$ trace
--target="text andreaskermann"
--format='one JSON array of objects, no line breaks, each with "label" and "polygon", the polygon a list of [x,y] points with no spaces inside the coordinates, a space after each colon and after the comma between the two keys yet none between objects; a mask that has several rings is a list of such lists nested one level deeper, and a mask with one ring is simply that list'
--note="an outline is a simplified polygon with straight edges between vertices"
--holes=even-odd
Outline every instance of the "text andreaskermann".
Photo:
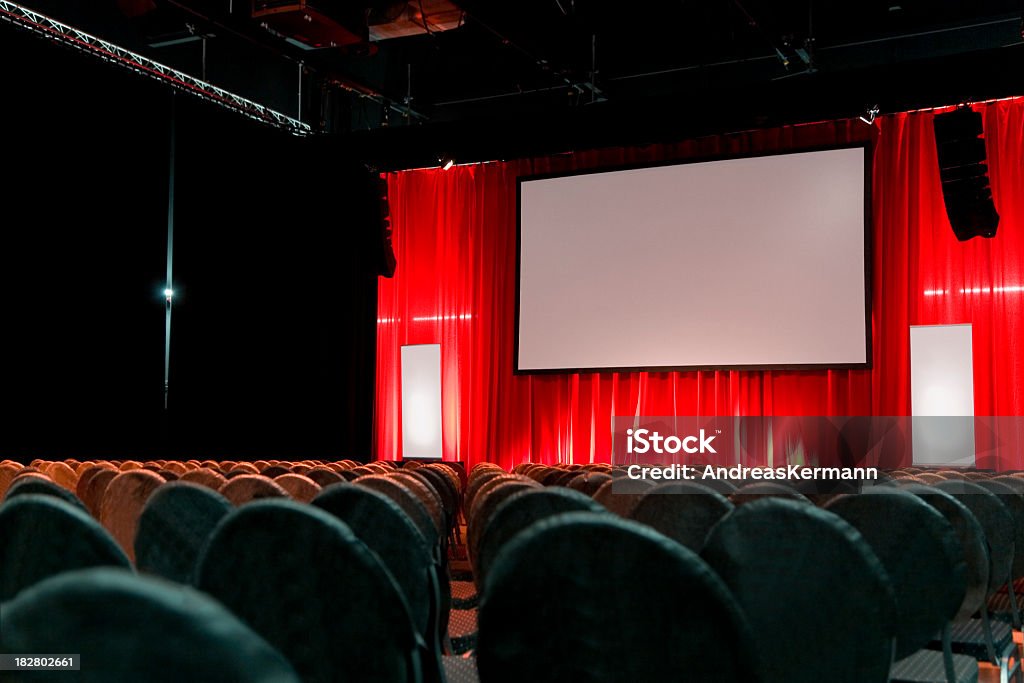
[{"label": "text andreaskermann", "polygon": [[627,468],[627,477],[635,479],[671,480],[729,479],[736,480],[752,479],[773,480],[875,480],[879,475],[876,467],[812,467],[797,465],[790,465],[783,467],[753,467],[736,465],[729,467],[718,467],[710,465],[672,465],[663,467],[633,464]]}]

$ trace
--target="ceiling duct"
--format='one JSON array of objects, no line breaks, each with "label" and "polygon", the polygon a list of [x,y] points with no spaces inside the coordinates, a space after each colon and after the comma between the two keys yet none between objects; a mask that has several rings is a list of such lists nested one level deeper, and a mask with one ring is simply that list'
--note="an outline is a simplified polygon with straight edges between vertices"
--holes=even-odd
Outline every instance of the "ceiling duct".
[{"label": "ceiling duct", "polygon": [[350,7],[348,3],[340,3],[327,0],[253,0],[252,17],[267,29],[311,48],[343,47],[368,42],[365,10],[360,7]]},{"label": "ceiling duct", "polygon": [[455,4],[447,0],[414,0],[384,3],[382,7],[371,10],[369,14],[369,36],[372,41],[379,41],[416,35],[439,33],[460,27],[464,22],[465,12]]},{"label": "ceiling duct", "polygon": [[464,12],[449,0],[379,1],[367,9],[363,3],[350,3],[333,0],[252,0],[252,17],[267,29],[309,48],[345,47],[402,37],[443,32],[461,26],[464,20]]}]

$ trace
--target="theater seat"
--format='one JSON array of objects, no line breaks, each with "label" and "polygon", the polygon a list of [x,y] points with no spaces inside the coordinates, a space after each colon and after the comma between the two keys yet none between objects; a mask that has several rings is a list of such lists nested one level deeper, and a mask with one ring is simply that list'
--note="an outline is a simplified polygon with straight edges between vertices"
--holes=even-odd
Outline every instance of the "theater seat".
[{"label": "theater seat", "polygon": [[[937,510],[909,492],[882,487],[857,495],[845,495],[831,501],[825,509],[840,516],[859,531],[883,564],[896,592],[897,627],[894,654],[895,661],[890,671],[890,680],[895,683],[967,683],[978,680],[978,664],[972,657],[953,655],[949,647],[942,652],[923,649],[937,632],[943,631],[948,641],[950,621],[957,616],[967,592],[967,561],[953,525]],[[948,682],[946,667],[948,659],[954,680]]]},{"label": "theater seat", "polygon": [[496,507],[482,531],[474,561],[474,577],[479,591],[486,582],[486,577],[501,549],[519,533],[533,524],[548,517],[569,512],[607,513],[604,507],[584,494],[570,489],[554,488],[527,488],[513,493]]},{"label": "theater seat", "polygon": [[488,576],[480,607],[477,657],[480,679],[489,683],[564,683],[568,681],[600,681],[611,683],[682,681],[689,683],[750,683],[763,680],[750,650],[751,636],[747,623],[725,585],[697,555],[647,527],[605,513],[575,512],[549,517],[527,528],[501,550]]},{"label": "theater seat", "polygon": [[1022,596],[1017,589],[1017,582],[1024,577],[1024,480],[1006,475],[1005,477],[994,477],[976,482],[988,491],[996,495],[1012,515],[1015,524],[1014,555],[1011,570],[1011,579],[995,594],[991,596],[988,606],[990,615],[994,618],[1011,623],[1014,629],[1021,630],[1021,615],[1020,611]]},{"label": "theater seat", "polygon": [[85,512],[56,497],[36,494],[25,494],[13,497],[0,505],[0,601],[8,600],[38,582],[63,572],[99,566],[130,567],[129,559],[105,529]]},{"label": "theater seat", "polygon": [[319,508],[286,500],[253,501],[234,510],[216,529],[199,562],[197,587],[213,596],[283,653],[306,683],[333,683],[337,681],[372,681],[376,683],[421,683],[424,641],[418,635],[407,606],[393,578],[374,553],[343,522]]},{"label": "theater seat", "polygon": [[883,565],[857,530],[836,515],[800,501],[769,497],[740,505],[713,528],[701,554],[730,589],[754,629],[754,648],[763,667],[765,683],[887,683],[892,656],[892,642],[897,627],[893,588]]},{"label": "theater seat", "polygon": [[96,568],[63,573],[37,584],[2,606],[3,618],[0,622],[0,639],[6,652],[43,653],[73,653],[81,655],[81,671],[18,674],[4,671],[4,682],[25,683],[41,680],[62,683],[223,683],[230,680],[248,683],[299,683],[300,679],[282,655],[216,601],[200,592],[160,580],[140,577],[122,569]]},{"label": "theater seat", "polygon": [[[988,590],[978,618],[954,625],[950,643],[954,652],[974,657],[979,661],[987,661],[1001,668],[1001,680],[1006,681],[1012,674],[1019,681],[1024,681],[1019,652],[1013,642],[1010,624],[990,619],[987,610],[987,600],[1011,579],[1014,552],[1015,522],[1008,508],[993,494],[975,482],[964,479],[955,478],[934,485],[934,487],[951,495],[969,509],[980,525],[988,552],[989,564]],[[931,646],[937,649],[942,645],[936,641]]]},{"label": "theater seat", "polygon": [[659,484],[644,495],[633,510],[631,516],[634,520],[650,526],[695,552],[700,552],[710,531],[717,522],[735,507],[729,499],[700,483],[688,482]]},{"label": "theater seat", "polygon": [[160,486],[150,497],[142,511],[134,543],[136,564],[140,571],[152,573],[183,584],[192,584],[197,563],[202,550],[217,524],[232,511],[232,504],[217,492],[199,484],[178,481]]},{"label": "theater seat", "polygon": [[326,511],[346,524],[381,560],[402,592],[413,620],[427,647],[423,670],[428,681],[439,679],[443,634],[440,623],[441,600],[439,585],[439,568],[426,541],[412,522],[392,500],[380,493],[364,487],[342,484],[328,486],[312,502],[313,506]]},{"label": "theater seat", "polygon": [[85,506],[72,492],[41,475],[21,475],[14,479],[8,489],[4,500],[9,501],[19,496],[26,495],[44,495],[54,497],[85,511]]}]

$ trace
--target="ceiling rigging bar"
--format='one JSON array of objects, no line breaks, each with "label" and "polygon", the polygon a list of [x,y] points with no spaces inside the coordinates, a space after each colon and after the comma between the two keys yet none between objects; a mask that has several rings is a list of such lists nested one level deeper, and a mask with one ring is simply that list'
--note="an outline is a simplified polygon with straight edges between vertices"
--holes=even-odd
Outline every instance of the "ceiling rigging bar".
[{"label": "ceiling rigging bar", "polygon": [[77,49],[151,78],[260,122],[274,126],[297,135],[307,135],[313,132],[310,125],[260,104],[116,45],[62,23],[47,16],[8,0],[0,0],[0,18],[20,27],[41,35],[57,43]]}]

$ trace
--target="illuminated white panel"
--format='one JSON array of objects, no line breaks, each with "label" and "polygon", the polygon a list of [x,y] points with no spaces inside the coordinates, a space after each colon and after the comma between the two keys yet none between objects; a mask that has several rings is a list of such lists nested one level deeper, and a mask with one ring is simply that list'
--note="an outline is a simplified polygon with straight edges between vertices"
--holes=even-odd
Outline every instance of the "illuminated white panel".
[{"label": "illuminated white panel", "polygon": [[911,391],[913,422],[913,464],[971,466],[975,463],[973,363],[972,346],[972,325],[914,326],[910,327],[911,363]]},{"label": "illuminated white panel", "polygon": [[401,362],[403,458],[429,458],[440,459],[442,454],[441,381],[441,357],[439,344],[401,346]]}]

